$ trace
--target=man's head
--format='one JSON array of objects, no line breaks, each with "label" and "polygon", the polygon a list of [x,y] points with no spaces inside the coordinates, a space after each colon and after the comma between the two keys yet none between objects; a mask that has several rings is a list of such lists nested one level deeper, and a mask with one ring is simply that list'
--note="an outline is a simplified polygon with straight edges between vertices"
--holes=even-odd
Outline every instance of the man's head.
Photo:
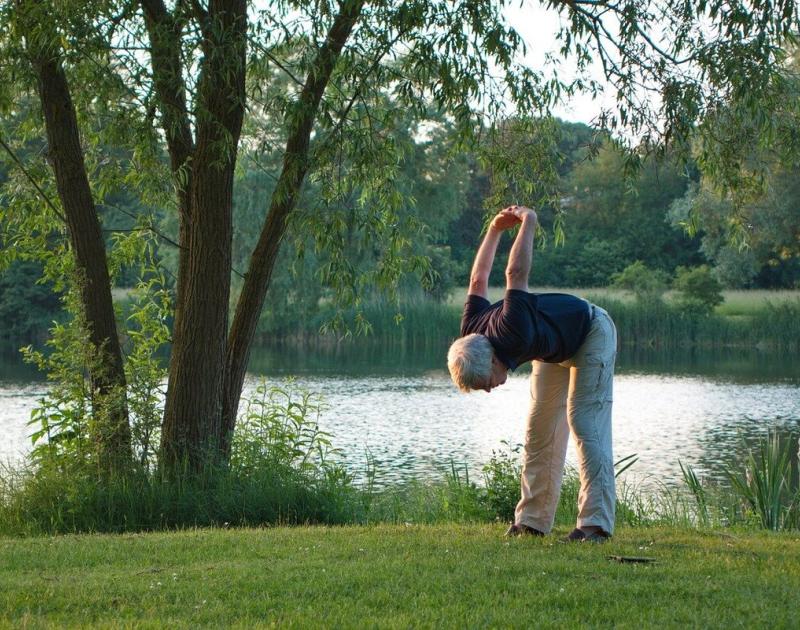
[{"label": "man's head", "polygon": [[448,367],[453,381],[461,391],[467,392],[480,389],[488,392],[495,387],[506,382],[508,368],[498,359],[490,342],[484,335],[476,334],[471,334],[456,340],[451,346],[448,352]]}]

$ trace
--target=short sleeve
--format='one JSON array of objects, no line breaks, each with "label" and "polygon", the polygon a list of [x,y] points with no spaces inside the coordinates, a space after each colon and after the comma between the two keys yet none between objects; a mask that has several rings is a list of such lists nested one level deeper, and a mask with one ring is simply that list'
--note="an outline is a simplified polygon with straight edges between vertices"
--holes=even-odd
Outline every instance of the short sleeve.
[{"label": "short sleeve", "polygon": [[465,303],[462,317],[460,334],[463,336],[474,332],[474,328],[478,321],[480,315],[492,305],[487,299],[477,295],[469,294]]}]

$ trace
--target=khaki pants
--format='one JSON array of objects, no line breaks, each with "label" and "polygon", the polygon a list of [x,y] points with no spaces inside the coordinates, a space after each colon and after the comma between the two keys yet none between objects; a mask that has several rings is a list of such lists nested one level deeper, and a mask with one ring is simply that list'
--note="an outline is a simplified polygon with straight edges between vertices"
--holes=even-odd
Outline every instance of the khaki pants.
[{"label": "khaki pants", "polygon": [[563,477],[568,437],[570,431],[576,443],[580,480],[577,527],[598,526],[611,535],[614,530],[616,496],[612,446],[612,424],[613,374],[616,355],[617,335],[615,326],[607,312],[594,305],[594,316],[587,338],[573,357],[559,364],[534,361],[531,378],[531,397],[521,475],[521,499],[516,507],[515,522],[527,525],[545,533],[552,529]]}]

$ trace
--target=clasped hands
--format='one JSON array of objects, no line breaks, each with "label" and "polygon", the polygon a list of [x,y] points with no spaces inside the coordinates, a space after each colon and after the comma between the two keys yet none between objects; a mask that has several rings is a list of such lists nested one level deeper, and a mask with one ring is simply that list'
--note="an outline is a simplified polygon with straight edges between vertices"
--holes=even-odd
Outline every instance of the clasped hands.
[{"label": "clasped hands", "polygon": [[527,207],[514,205],[503,209],[494,217],[491,223],[491,227],[496,230],[501,232],[512,228],[526,220],[532,221],[535,226],[538,219],[535,211]]}]

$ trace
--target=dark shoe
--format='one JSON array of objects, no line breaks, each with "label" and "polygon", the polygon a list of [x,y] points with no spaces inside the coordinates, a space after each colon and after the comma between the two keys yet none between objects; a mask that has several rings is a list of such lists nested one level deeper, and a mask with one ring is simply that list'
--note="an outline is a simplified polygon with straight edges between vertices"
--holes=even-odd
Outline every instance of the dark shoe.
[{"label": "dark shoe", "polygon": [[523,524],[518,524],[512,523],[508,529],[505,533],[505,536],[526,536],[524,535],[538,536],[540,537],[545,535],[544,533],[538,530]]},{"label": "dark shoe", "polygon": [[610,535],[601,530],[588,534],[579,528],[575,528],[569,535],[561,539],[562,542],[581,542],[604,543],[610,538]]}]

